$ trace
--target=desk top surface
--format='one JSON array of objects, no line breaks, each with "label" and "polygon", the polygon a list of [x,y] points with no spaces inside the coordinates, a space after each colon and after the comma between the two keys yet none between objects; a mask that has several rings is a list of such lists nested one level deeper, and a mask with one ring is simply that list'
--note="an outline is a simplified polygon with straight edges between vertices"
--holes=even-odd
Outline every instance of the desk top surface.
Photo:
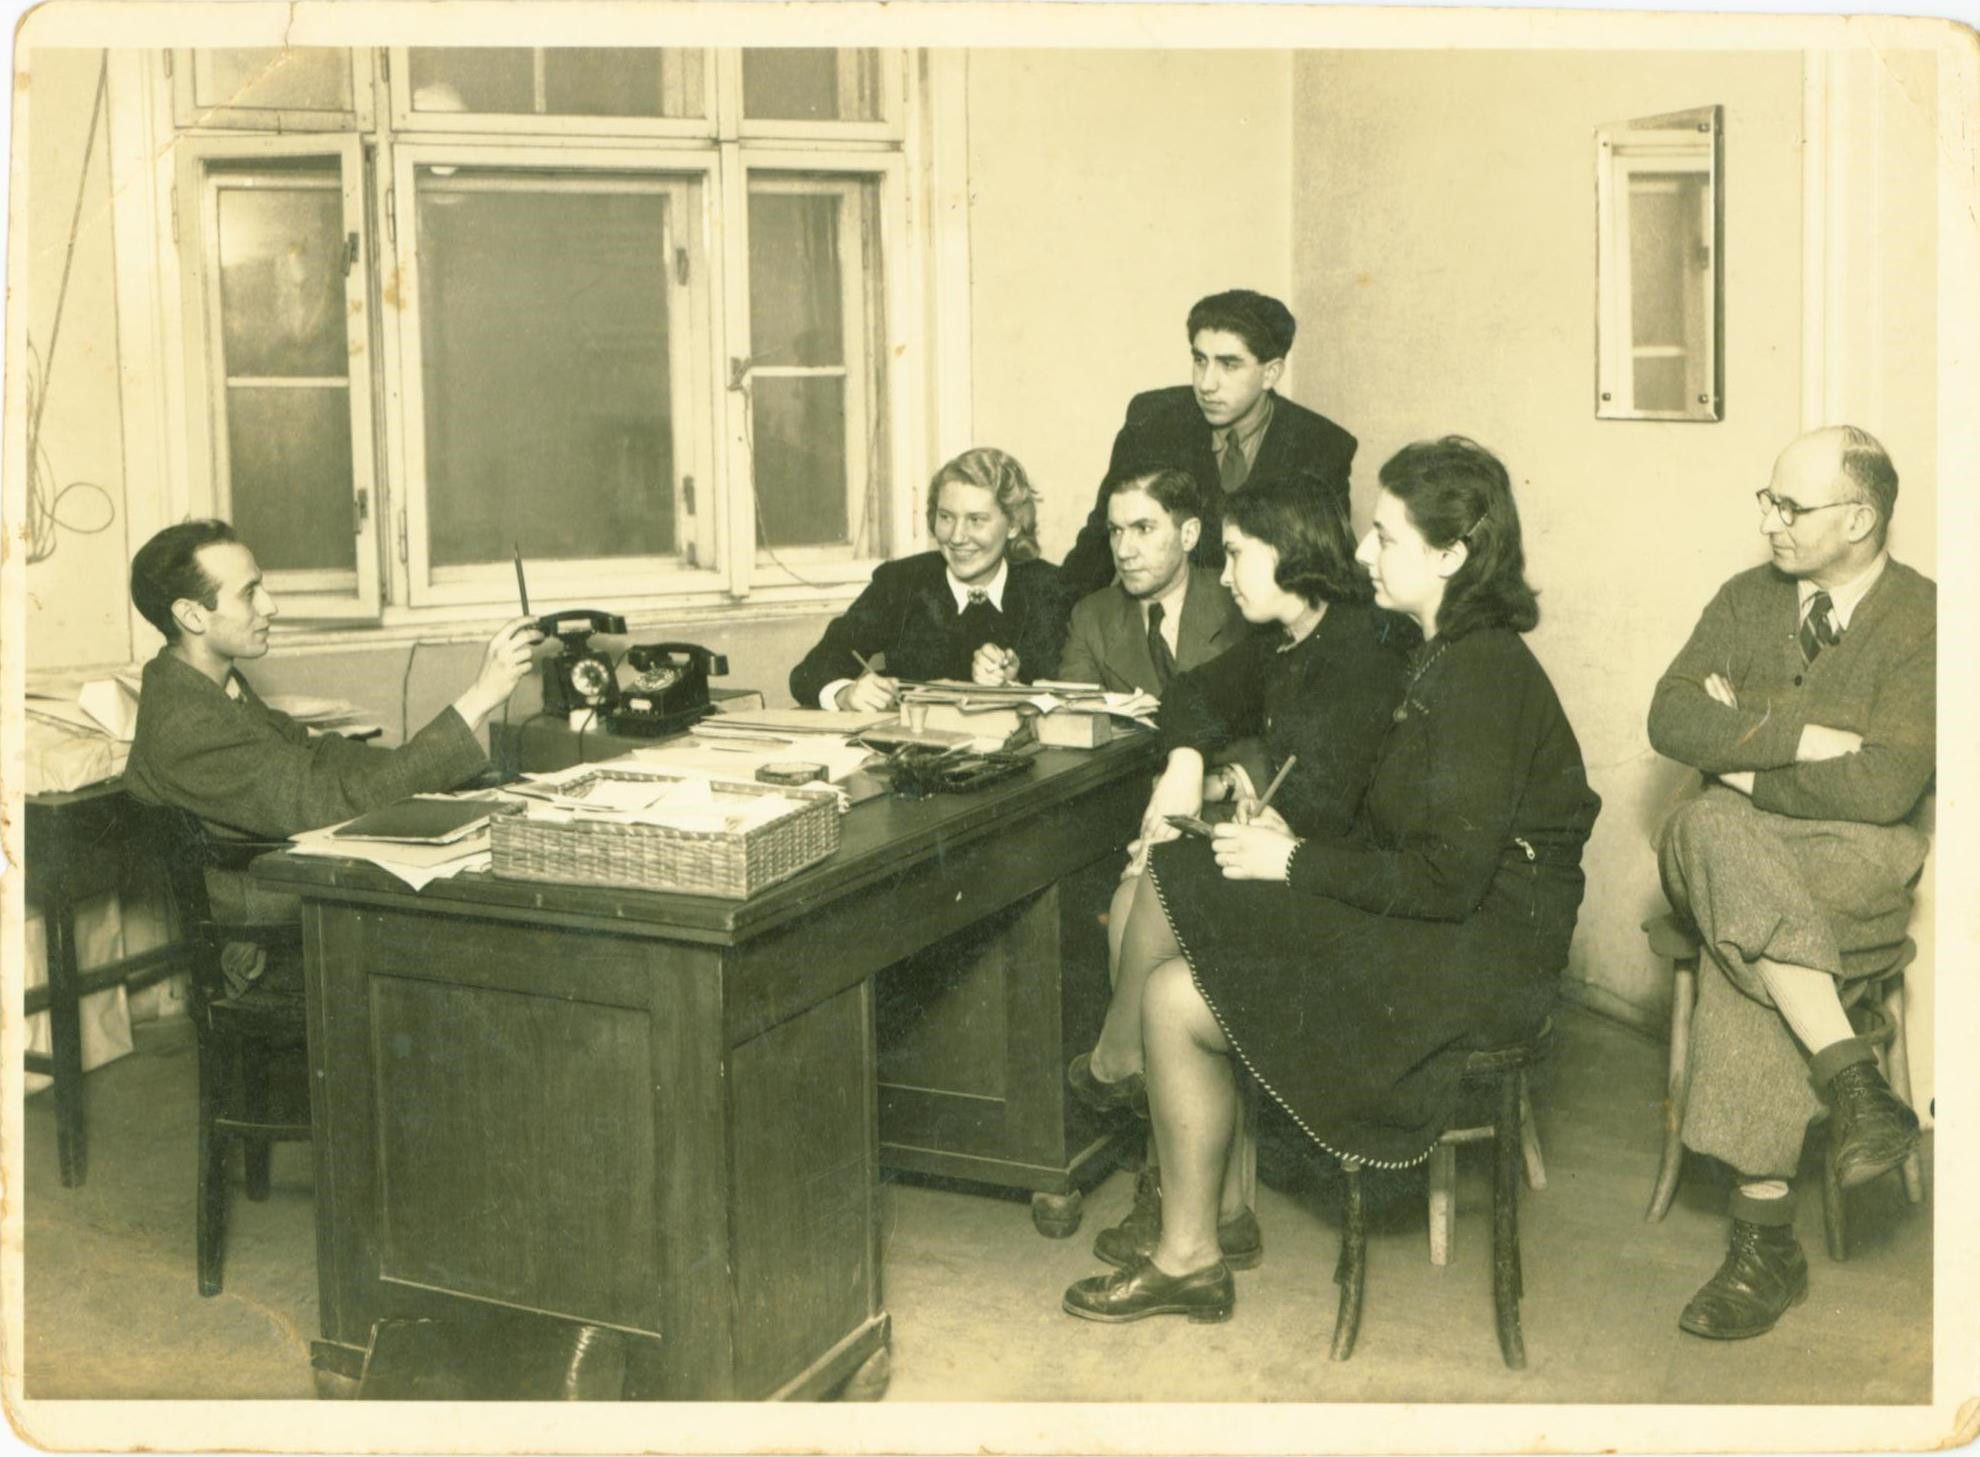
[{"label": "desk top surface", "polygon": [[1151,770],[1157,747],[1152,735],[1117,742],[1096,750],[1044,749],[1029,774],[979,791],[908,801],[885,797],[858,804],[842,818],[840,847],[829,858],[747,900],[499,878],[486,872],[465,873],[414,892],[386,872],[365,862],[279,853],[255,861],[254,875],[308,899],[423,905],[430,908],[511,907],[560,915],[659,925],[694,939],[726,941],[771,929],[826,902],[909,869],[936,854],[1027,821],[1076,796]]}]

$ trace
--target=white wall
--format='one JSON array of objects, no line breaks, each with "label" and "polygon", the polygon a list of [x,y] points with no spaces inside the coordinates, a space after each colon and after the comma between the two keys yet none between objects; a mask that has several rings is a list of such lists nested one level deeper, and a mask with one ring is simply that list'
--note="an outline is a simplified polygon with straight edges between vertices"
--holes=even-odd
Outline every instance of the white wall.
[{"label": "white wall", "polygon": [[[28,229],[27,307],[29,339],[41,357],[47,395],[39,436],[45,476],[38,486],[45,500],[75,481],[95,484],[68,492],[58,514],[75,525],[109,524],[96,535],[57,527],[52,556],[27,568],[29,668],[124,662],[131,655],[126,578],[129,560],[118,378],[118,344],[110,221],[108,117],[101,119],[84,174],[85,153],[101,51],[39,48],[33,55],[28,101],[27,210],[15,210]],[[52,371],[47,359],[80,181],[83,197]]]},{"label": "white wall", "polygon": [[[1301,396],[1361,436],[1356,498],[1364,517],[1379,463],[1408,440],[1456,430],[1476,437],[1501,454],[1514,478],[1543,616],[1532,642],[1564,701],[1605,807],[1585,860],[1589,880],[1570,977],[1586,1000],[1643,1022],[1662,1018],[1670,973],[1649,956],[1638,923],[1662,909],[1653,838],[1669,805],[1696,777],[1650,752],[1644,720],[1653,686],[1721,581],[1762,558],[1752,494],[1766,479],[1776,452],[1802,428],[1802,57],[1797,53],[1303,53],[1293,83],[1296,306],[1323,343],[1323,389]],[[1714,103],[1725,106],[1726,419],[1718,424],[1598,421],[1593,415],[1595,209],[1594,134],[1598,124]],[[1857,422],[1885,434],[1905,482],[1894,547],[1927,572],[1935,558],[1932,210],[1930,133],[1904,129],[1892,109],[1880,141],[1889,164],[1918,169],[1885,189],[1882,226],[1892,240],[1878,278],[1886,320],[1876,331],[1890,365],[1917,351],[1886,392],[1883,417],[1861,412]]]},{"label": "white wall", "polygon": [[[1046,498],[1040,531],[1047,558],[1061,559],[1093,503],[1126,402],[1136,392],[1189,379],[1185,316],[1197,297],[1239,285],[1290,298],[1292,281],[1291,60],[1284,52],[983,51],[968,56],[974,439],[1015,453]],[[1313,367],[1304,333],[1292,353],[1291,389],[1301,390]]]}]

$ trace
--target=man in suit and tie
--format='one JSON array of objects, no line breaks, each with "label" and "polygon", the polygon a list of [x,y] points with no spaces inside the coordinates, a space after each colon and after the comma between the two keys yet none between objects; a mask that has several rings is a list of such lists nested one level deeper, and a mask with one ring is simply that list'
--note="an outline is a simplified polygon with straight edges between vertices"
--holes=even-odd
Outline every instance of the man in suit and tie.
[{"label": "man in suit and tie", "polygon": [[1202,533],[1201,493],[1197,481],[1185,471],[1169,468],[1118,476],[1105,485],[1104,503],[1111,555],[1119,580],[1084,597],[1073,609],[1070,630],[1057,675],[1067,681],[1096,683],[1113,692],[1140,690],[1159,698],[1173,675],[1216,657],[1249,630],[1227,591],[1220,585],[1218,569],[1193,565],[1188,557]]},{"label": "man in suit and tie", "polygon": [[1849,425],[1816,431],[1789,444],[1757,499],[1772,562],[1738,574],[1721,589],[1655,691],[1648,732],[1656,751],[1703,771],[1706,790],[1671,814],[1660,841],[1660,871],[1673,906],[1696,926],[1703,946],[1682,1140],[1736,1171],[1731,1247],[1720,1269],[1690,1300],[1678,1322],[1686,1332],[1722,1340],[1761,1335],[1807,1293],[1808,1267],[1793,1232],[1795,1175],[1808,1122],[1827,1104],[1832,1122],[1828,1155],[1844,1188],[1897,1167],[1918,1143],[1918,1118],[1888,1087],[1870,1046],[1855,1034],[1844,1007],[1874,974],[1891,966],[1906,935],[1912,892],[1928,843],[1907,821],[1935,774],[1936,585],[1888,556],[1885,544],[1898,478],[1882,445]]},{"label": "man in suit and tie", "polygon": [[[1113,448],[1107,479],[1169,466],[1192,474],[1201,489],[1201,529],[1189,555],[1194,563],[1217,571],[1222,565],[1222,500],[1253,478],[1289,477],[1331,497],[1340,511],[1348,510],[1349,470],[1358,443],[1353,436],[1330,420],[1275,393],[1296,331],[1296,321],[1281,301],[1249,290],[1232,290],[1203,298],[1191,309],[1185,325],[1192,356],[1193,384],[1143,392],[1131,400]],[[1107,585],[1114,567],[1109,549],[1106,484],[1061,568],[1067,592],[1076,597]]]}]

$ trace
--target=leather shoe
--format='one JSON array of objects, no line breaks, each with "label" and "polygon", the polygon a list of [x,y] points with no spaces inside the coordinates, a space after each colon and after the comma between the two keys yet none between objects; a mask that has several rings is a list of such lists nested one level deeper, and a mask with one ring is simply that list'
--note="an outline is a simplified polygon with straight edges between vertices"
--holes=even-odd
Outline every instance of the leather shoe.
[{"label": "leather shoe", "polygon": [[1920,1142],[1919,1123],[1916,1113],[1894,1094],[1874,1061],[1861,1061],[1842,1068],[1830,1079],[1827,1090],[1831,1106],[1830,1155],[1840,1187],[1849,1188],[1868,1182],[1903,1162]]},{"label": "leather shoe", "polygon": [[1222,1262],[1182,1276],[1169,1276],[1150,1261],[1141,1262],[1131,1269],[1080,1280],[1066,1290],[1062,1307],[1072,1315],[1099,1322],[1124,1323],[1160,1314],[1182,1314],[1194,1322],[1209,1323],[1228,1321],[1234,1309],[1235,1291],[1230,1269]]},{"label": "leather shoe", "polygon": [[[1118,1269],[1128,1269],[1152,1256],[1161,1231],[1161,1199],[1158,1172],[1144,1167],[1137,1179],[1135,1202],[1128,1215],[1116,1226],[1102,1230],[1096,1237],[1092,1248],[1095,1256]],[[1255,1269],[1262,1260],[1262,1234],[1253,1212],[1246,1208],[1231,1220],[1218,1223],[1218,1241],[1225,1265],[1233,1271]]]},{"label": "leather shoe", "polygon": [[1072,1059],[1067,1070],[1068,1085],[1080,1101],[1096,1112],[1107,1113],[1130,1110],[1146,1118],[1148,1108],[1145,1076],[1138,1072],[1112,1082],[1098,1080],[1091,1070],[1091,1054],[1083,1053]]},{"label": "leather shoe", "polygon": [[1770,1226],[1734,1219],[1730,1249],[1717,1273],[1694,1295],[1680,1316],[1679,1326],[1688,1333],[1714,1339],[1744,1339],[1767,1333],[1788,1309],[1804,1300],[1807,1293],[1807,1263],[1790,1225]]}]

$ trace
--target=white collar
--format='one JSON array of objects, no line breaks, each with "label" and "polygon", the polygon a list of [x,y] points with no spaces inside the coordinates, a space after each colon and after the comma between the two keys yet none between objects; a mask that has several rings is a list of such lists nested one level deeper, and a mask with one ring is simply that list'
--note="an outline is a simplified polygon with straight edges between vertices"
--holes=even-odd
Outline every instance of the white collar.
[{"label": "white collar", "polygon": [[1846,630],[1854,611],[1878,580],[1889,562],[1889,554],[1880,550],[1872,562],[1855,580],[1826,590],[1806,577],[1797,581],[1799,615],[1805,613],[1809,601],[1817,591],[1827,590],[1840,629]]},{"label": "white collar", "polygon": [[992,578],[987,582],[973,587],[960,581],[945,564],[945,577],[959,612],[966,608],[971,591],[978,590],[985,592],[992,606],[1001,611],[1004,593],[1009,575],[1009,559],[1007,555],[1000,561]]}]

